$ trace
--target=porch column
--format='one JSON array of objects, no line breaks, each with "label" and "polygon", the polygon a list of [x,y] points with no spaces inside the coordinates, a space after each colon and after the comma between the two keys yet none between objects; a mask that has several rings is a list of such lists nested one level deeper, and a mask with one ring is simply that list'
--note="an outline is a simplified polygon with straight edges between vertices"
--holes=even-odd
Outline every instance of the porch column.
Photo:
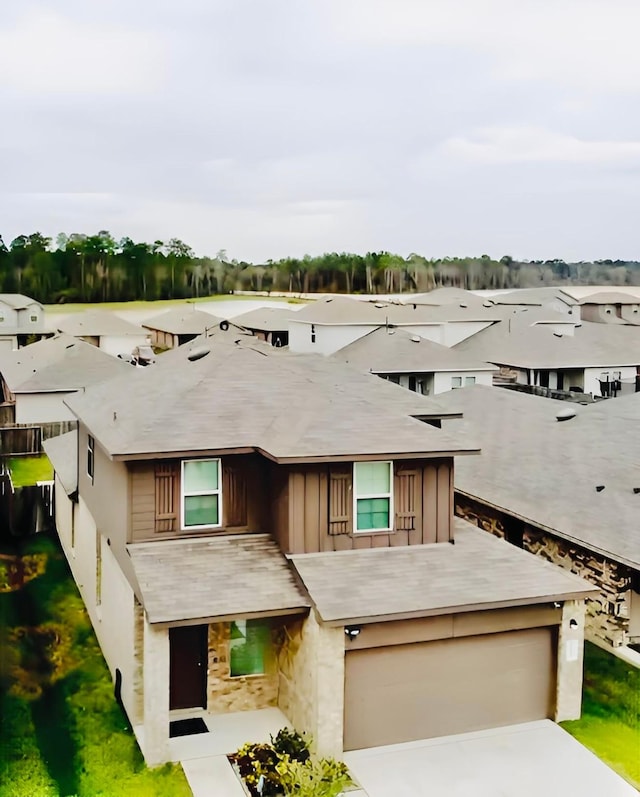
[{"label": "porch column", "polygon": [[156,766],[169,761],[169,634],[167,628],[158,628],[150,624],[145,614],[144,623],[144,655],[143,664],[144,710],[143,753],[147,766]]},{"label": "porch column", "polygon": [[565,601],[563,606],[561,623],[559,629],[555,718],[556,722],[579,719],[581,711],[583,672],[585,610],[585,600]]}]

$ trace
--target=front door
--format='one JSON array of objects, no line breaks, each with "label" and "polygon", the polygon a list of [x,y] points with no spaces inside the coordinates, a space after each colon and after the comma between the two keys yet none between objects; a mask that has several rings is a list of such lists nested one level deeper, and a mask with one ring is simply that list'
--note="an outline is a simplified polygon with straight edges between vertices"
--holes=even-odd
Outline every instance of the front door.
[{"label": "front door", "polygon": [[175,627],[169,629],[170,660],[170,710],[202,707],[206,707],[206,689],[208,638],[208,626],[204,625]]}]

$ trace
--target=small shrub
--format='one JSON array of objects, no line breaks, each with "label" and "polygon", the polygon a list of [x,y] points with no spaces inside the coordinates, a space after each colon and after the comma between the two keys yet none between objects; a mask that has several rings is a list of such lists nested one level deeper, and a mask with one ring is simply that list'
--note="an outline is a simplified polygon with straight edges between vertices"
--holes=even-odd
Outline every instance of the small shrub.
[{"label": "small shrub", "polygon": [[274,749],[280,757],[288,756],[292,760],[303,762],[309,759],[310,755],[309,748],[309,743],[302,735],[295,731],[285,727],[279,731],[275,738],[270,736],[271,742]]},{"label": "small shrub", "polygon": [[[281,793],[280,778],[277,771],[277,766],[280,760],[278,754],[271,744],[255,744],[249,743],[242,746],[236,753],[229,757],[237,766],[241,776],[253,797],[273,797]],[[262,782],[262,791],[258,791],[258,785]]]},{"label": "small shrub", "polygon": [[277,766],[277,771],[286,795],[292,795],[296,797],[337,797],[345,788],[353,783],[345,764],[331,758],[309,759],[303,763],[298,761],[283,758]]}]

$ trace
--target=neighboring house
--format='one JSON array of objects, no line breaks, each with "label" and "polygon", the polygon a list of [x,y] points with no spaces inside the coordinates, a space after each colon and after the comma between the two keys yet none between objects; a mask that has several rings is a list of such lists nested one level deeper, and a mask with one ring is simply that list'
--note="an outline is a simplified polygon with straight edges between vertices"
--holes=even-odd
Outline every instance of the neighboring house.
[{"label": "neighboring house", "polygon": [[476,453],[474,444],[436,428],[443,418],[457,417],[429,400],[328,358],[300,356],[252,339],[219,332],[170,352],[151,369],[140,369],[68,399],[80,428],[45,447],[56,468],[56,516],[60,539],[121,698],[149,765],[171,759],[170,729],[172,720],[278,706],[295,728],[310,735],[319,754],[341,756],[342,751],[546,718],[567,719],[580,714],[584,599],[592,589],[581,579],[453,519],[453,464],[455,455]]},{"label": "neighboring house", "polygon": [[288,321],[296,312],[286,308],[276,307],[264,307],[249,311],[234,317],[233,322],[237,325],[247,330],[260,339],[276,347],[288,346],[289,342]]},{"label": "neighboring house", "polygon": [[362,370],[370,372],[423,395],[431,395],[475,384],[492,385],[494,373],[499,370],[496,366],[478,361],[460,352],[406,332],[401,329],[381,328],[369,333],[335,353],[332,358],[348,363]]},{"label": "neighboring house", "polygon": [[0,353],[9,350],[15,350],[33,340],[34,336],[41,336],[45,334],[44,309],[42,305],[29,297],[21,294],[0,294]]},{"label": "neighboring house", "polygon": [[289,347],[293,352],[331,354],[380,327],[391,328],[401,328],[408,332],[447,346],[452,346],[499,321],[501,316],[481,305],[451,304],[440,306],[411,303],[407,298],[404,303],[372,302],[337,296],[313,302],[299,310],[289,320]]},{"label": "neighboring house", "polygon": [[545,287],[541,288],[519,289],[511,291],[488,292],[486,295],[494,305],[538,306],[570,317],[579,320],[580,315],[577,306],[577,300],[565,292],[562,288],[554,287]]},{"label": "neighboring house", "polygon": [[438,397],[444,407],[464,413],[463,428],[481,443],[480,457],[459,459],[455,473],[456,512],[490,532],[588,579],[598,588],[598,593],[587,601],[587,637],[614,647],[640,642],[640,534],[638,530],[640,439],[635,431],[640,423],[640,395],[568,409],[564,403],[506,390],[478,387]]},{"label": "neighboring house", "polygon": [[148,331],[121,318],[112,312],[101,310],[88,310],[83,312],[71,314],[56,324],[57,331],[79,338],[115,356],[119,354],[130,354],[136,346],[149,345],[150,337]]},{"label": "neighboring house", "polygon": [[640,296],[634,296],[627,293],[607,291],[588,295],[579,301],[579,306],[581,317],[584,321],[599,323],[626,325],[640,325]]},{"label": "neighboring house", "polygon": [[77,391],[132,370],[131,366],[78,339],[65,335],[58,335],[24,347],[16,351],[3,353],[0,357],[0,376],[3,402],[14,406],[14,422],[22,424],[44,424],[75,420],[75,416],[63,401]]},{"label": "neighboring house", "polygon": [[161,349],[170,349],[187,343],[213,326],[217,326],[224,320],[209,313],[197,310],[194,304],[178,306],[151,318],[142,323],[142,327],[150,332],[151,340],[151,345]]},{"label": "neighboring house", "polygon": [[455,350],[492,363],[513,376],[516,384],[536,386],[553,390],[574,390],[598,396],[611,396],[635,392],[640,371],[640,330],[630,326],[614,326],[584,322],[568,335],[552,331],[539,324],[532,326],[504,321],[455,346]]}]

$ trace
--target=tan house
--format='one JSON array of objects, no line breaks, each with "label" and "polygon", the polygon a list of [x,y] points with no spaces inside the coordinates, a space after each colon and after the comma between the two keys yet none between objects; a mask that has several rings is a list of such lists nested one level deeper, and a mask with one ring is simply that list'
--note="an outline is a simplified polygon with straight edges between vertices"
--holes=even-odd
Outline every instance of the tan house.
[{"label": "tan house", "polygon": [[220,324],[223,320],[211,314],[197,309],[193,303],[172,308],[144,322],[141,326],[149,332],[152,346],[162,349],[171,349],[189,342],[209,329]]},{"label": "tan house", "polygon": [[56,469],[56,513],[59,535],[120,695],[149,765],[169,760],[171,724],[178,719],[278,706],[295,728],[310,734],[319,753],[340,756],[347,750],[544,718],[569,719],[580,714],[584,599],[592,588],[583,580],[453,519],[453,457],[478,452],[472,443],[438,428],[443,418],[457,417],[425,398],[326,358],[295,355],[248,338],[220,334],[179,348],[155,365],[68,399],[80,429],[46,446]]},{"label": "tan house", "polygon": [[464,413],[464,430],[479,439],[482,450],[480,457],[461,459],[455,471],[456,513],[513,544],[568,569],[593,583],[599,591],[587,600],[587,637],[604,645],[617,648],[640,643],[640,536],[637,523],[640,480],[637,474],[640,446],[635,430],[640,422],[640,396],[635,395],[585,406],[568,406],[561,402],[502,389],[473,388],[438,397],[444,407]]},{"label": "tan house", "polygon": [[288,322],[290,318],[294,317],[296,311],[291,310],[285,307],[261,307],[238,315],[233,318],[233,322],[260,339],[276,347],[288,346],[289,341]]}]

